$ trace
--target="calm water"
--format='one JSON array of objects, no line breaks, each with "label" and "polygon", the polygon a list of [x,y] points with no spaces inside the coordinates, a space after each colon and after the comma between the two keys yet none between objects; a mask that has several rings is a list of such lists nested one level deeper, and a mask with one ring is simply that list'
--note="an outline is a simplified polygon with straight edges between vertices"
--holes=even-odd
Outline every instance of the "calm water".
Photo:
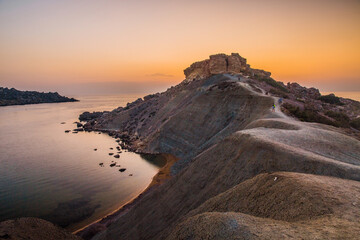
[{"label": "calm water", "polygon": [[[138,96],[95,96],[93,97],[80,97],[80,102],[0,107],[0,221],[21,216],[32,216],[44,218],[62,225],[68,225],[68,229],[73,230],[86,225],[111,212],[138,195],[150,182],[161,164],[148,161],[137,154],[123,151],[120,155],[120,160],[108,155],[109,151],[115,153],[117,144],[114,139],[104,134],[81,132],[77,134],[63,132],[77,127],[73,122],[77,120],[78,115],[84,111],[111,110],[118,106],[122,106],[138,98]],[[121,173],[118,167],[109,167],[110,161],[115,161],[127,170]],[[105,167],[99,167],[100,162],[104,163]],[[114,150],[110,150],[111,146]]]}]

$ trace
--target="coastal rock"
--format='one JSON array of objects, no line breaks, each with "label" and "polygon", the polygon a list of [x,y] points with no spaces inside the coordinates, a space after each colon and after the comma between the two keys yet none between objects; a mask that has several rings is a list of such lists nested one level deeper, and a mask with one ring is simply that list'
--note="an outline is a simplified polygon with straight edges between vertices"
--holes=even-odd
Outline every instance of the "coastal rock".
[{"label": "coastal rock", "polygon": [[83,124],[78,122],[75,122],[77,126],[77,128],[79,128],[83,127]]},{"label": "coastal rock", "polygon": [[101,116],[105,113],[107,112],[91,112],[93,113],[87,112],[83,112],[85,113],[80,114],[79,119],[81,121],[89,121],[93,119],[97,118]]},{"label": "coastal rock", "polygon": [[80,132],[80,131],[84,131],[84,129],[82,128],[75,128],[77,129],[73,129],[73,131]]},{"label": "coastal rock", "polygon": [[114,158],[120,158],[120,156],[121,155],[118,154],[114,155]]},{"label": "coastal rock", "polygon": [[126,168],[123,168],[119,169],[120,172],[122,172],[126,171]]}]

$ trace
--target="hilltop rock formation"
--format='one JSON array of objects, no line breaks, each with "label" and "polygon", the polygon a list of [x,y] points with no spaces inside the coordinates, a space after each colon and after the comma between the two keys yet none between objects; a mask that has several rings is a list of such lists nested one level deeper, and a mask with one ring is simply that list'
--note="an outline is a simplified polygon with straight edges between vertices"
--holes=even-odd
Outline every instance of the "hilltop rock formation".
[{"label": "hilltop rock formation", "polygon": [[34,91],[20,91],[13,88],[10,88],[12,89],[0,87],[0,106],[17,105],[31,104],[48,103],[71,102],[79,101],[77,99],[65,97],[60,95],[56,92],[42,93]]},{"label": "hilltop rock formation", "polygon": [[211,55],[209,59],[198,62],[193,63],[191,66],[184,70],[184,73],[186,77],[186,81],[189,81],[199,79],[207,78],[213,75],[220,74],[229,73],[234,74],[243,73],[252,76],[266,77],[270,77],[271,73],[262,70],[250,68],[250,65],[246,64],[247,60],[239,55],[238,53],[232,53],[231,55],[221,54]]},{"label": "hilltop rock formation", "polygon": [[[99,223],[90,230],[108,228],[93,239],[282,239],[290,238],[309,239],[337,239],[341,237],[356,239],[360,226],[359,220],[360,206],[360,150],[359,131],[350,124],[360,116],[359,102],[334,96],[322,96],[317,89],[302,87],[295,83],[286,85],[271,78],[269,72],[249,68],[245,59],[236,54],[217,54],[204,61],[194,63],[184,71],[186,79],[176,86],[170,88],[165,92],[150,95],[91,120],[84,125],[85,129],[109,132],[113,136],[121,138],[129,149],[140,152],[173,154],[180,159],[172,166],[172,178],[161,185],[145,193],[135,204],[109,223]],[[271,106],[278,103],[282,97],[282,106],[272,111]],[[303,121],[321,122],[326,124],[302,122],[285,114],[280,110]]]}]

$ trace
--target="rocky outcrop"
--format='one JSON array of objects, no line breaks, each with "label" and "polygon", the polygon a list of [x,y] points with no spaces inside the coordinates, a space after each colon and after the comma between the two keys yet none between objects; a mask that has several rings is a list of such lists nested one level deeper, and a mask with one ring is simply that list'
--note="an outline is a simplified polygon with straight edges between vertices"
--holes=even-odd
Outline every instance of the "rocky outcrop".
[{"label": "rocky outcrop", "polygon": [[196,79],[200,79],[207,78],[213,75],[220,74],[228,73],[235,74],[242,73],[246,75],[252,76],[265,77],[265,78],[270,77],[271,73],[266,71],[257,69],[253,69],[246,63],[246,59],[242,57],[237,53],[232,53],[231,55],[221,54],[211,55],[209,59],[198,62],[193,63],[190,67],[184,70],[184,73],[186,77],[186,81],[190,81]]},{"label": "rocky outcrop", "polygon": [[17,105],[47,103],[71,102],[79,101],[73,98],[69,98],[59,95],[57,92],[53,93],[52,92],[46,93],[42,93],[34,91],[20,91],[13,88],[9,89],[10,88],[6,88],[0,87],[0,106]]},{"label": "rocky outcrop", "polygon": [[287,87],[289,91],[295,95],[296,97],[301,98],[306,97],[314,99],[318,99],[321,95],[318,89],[314,88],[308,88],[300,86],[298,83],[287,83]]},{"label": "rocky outcrop", "polygon": [[93,113],[87,112],[83,112],[85,113],[80,114],[79,119],[81,121],[89,121],[100,117],[105,113],[107,112],[91,112]]}]

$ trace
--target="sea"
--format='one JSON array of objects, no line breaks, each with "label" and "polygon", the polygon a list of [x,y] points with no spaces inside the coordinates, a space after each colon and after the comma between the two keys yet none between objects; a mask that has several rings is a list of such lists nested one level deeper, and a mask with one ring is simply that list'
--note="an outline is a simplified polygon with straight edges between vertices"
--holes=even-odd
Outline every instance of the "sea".
[{"label": "sea", "polygon": [[[165,163],[161,160],[156,160],[131,152],[123,151],[118,159],[113,157],[109,153],[117,154],[118,143],[110,136],[96,132],[65,133],[65,130],[75,129],[79,114],[85,111],[101,111],[112,110],[135,100],[142,96],[136,95],[118,95],[114,96],[88,96],[76,97],[80,102],[52,103],[0,107],[0,221],[22,217],[39,217],[50,221],[73,231],[83,227],[116,210],[123,205],[140,194],[149,184],[154,176]],[[114,160],[120,166],[110,167]],[[126,168],[125,172],[120,172],[119,168]]]}]

